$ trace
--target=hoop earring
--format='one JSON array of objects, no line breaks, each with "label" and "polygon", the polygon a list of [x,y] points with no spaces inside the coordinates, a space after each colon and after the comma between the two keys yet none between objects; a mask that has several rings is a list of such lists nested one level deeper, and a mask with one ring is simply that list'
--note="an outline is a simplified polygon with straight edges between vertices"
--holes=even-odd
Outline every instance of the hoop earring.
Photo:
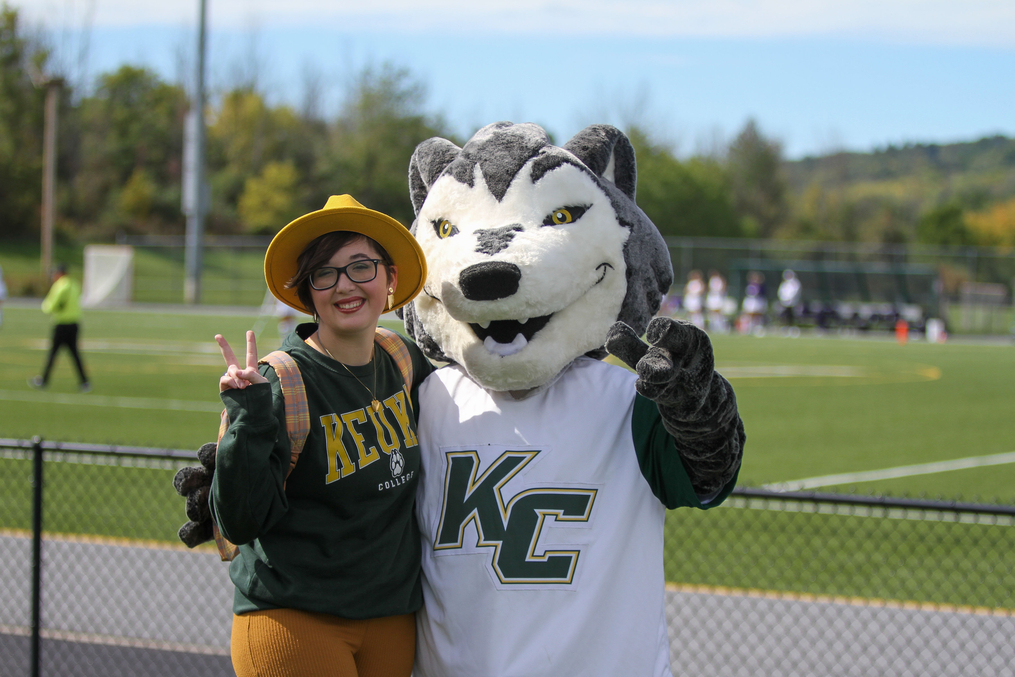
[{"label": "hoop earring", "polygon": [[393,288],[389,287],[388,291],[387,304],[385,310],[390,310],[394,305]]}]

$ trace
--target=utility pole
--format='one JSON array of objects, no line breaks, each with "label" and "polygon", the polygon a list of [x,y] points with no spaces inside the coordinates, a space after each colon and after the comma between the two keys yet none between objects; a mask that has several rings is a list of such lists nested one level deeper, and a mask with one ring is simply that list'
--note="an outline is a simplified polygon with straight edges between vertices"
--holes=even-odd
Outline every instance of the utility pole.
[{"label": "utility pole", "polygon": [[206,0],[200,0],[196,82],[192,106],[188,116],[185,131],[183,194],[183,211],[187,218],[185,241],[185,269],[184,292],[185,302],[189,304],[199,304],[201,293],[201,275],[203,263],[203,250],[204,221],[208,206],[208,197],[205,185],[205,122],[204,118],[205,92]]},{"label": "utility pole", "polygon": [[51,275],[53,267],[53,236],[56,208],[55,199],[58,115],[59,102],[64,80],[58,77],[46,79],[43,83],[46,90],[44,114],[43,163],[43,176],[41,222],[41,270],[47,278]]}]

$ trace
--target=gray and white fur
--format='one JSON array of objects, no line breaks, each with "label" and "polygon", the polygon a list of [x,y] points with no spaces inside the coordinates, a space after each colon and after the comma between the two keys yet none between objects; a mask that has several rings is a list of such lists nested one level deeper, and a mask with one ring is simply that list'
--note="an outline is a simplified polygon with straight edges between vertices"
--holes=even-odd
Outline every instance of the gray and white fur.
[{"label": "gray and white fur", "polygon": [[[590,125],[561,147],[553,146],[543,129],[535,125],[500,122],[483,127],[462,148],[438,137],[419,144],[410,162],[409,185],[416,218],[411,229],[424,248],[432,272],[423,293],[404,313],[407,330],[432,359],[459,363],[481,384],[494,390],[535,388],[548,382],[580,354],[604,358],[606,333],[616,319],[643,333],[673,280],[669,252],[658,230],[635,203],[636,166],[633,148],[624,133],[608,125]],[[490,322],[507,345],[518,321],[550,316],[545,325],[531,336],[521,331],[526,345],[516,353],[496,354],[480,350],[484,342],[474,331],[474,325]],[[557,208],[576,206],[587,210],[571,224],[547,228],[543,218]],[[434,233],[433,220],[446,218],[455,232],[444,239]]]}]

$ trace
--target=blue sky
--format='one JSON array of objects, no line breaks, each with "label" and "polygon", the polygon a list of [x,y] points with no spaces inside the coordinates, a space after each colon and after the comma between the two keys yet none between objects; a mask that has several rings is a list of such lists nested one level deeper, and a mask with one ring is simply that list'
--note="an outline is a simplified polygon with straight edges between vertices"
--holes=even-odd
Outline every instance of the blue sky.
[{"label": "blue sky", "polygon": [[[683,155],[718,147],[753,117],[766,135],[780,139],[789,158],[843,149],[864,151],[889,144],[963,142],[998,133],[1015,137],[1015,3],[1011,0],[709,0],[551,0],[439,0],[435,2],[374,0],[367,11],[360,0],[208,0],[209,86],[221,89],[252,73],[275,101],[300,102],[308,72],[320,78],[326,107],[336,107],[349,77],[366,65],[388,62],[406,67],[427,87],[427,110],[441,114],[462,137],[497,119],[541,123],[561,143],[590,122],[641,123]],[[148,65],[170,80],[191,80],[199,0],[152,3],[124,0],[6,0],[48,36],[66,73],[79,85],[123,63]]]}]

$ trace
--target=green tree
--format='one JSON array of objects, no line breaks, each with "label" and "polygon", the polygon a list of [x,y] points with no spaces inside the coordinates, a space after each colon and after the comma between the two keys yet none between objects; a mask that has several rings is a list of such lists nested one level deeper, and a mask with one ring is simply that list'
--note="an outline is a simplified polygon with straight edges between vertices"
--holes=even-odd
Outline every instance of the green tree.
[{"label": "green tree", "polygon": [[38,229],[42,174],[43,92],[35,88],[28,74],[30,65],[41,71],[46,69],[48,53],[44,48],[24,35],[21,29],[18,11],[4,2],[0,7],[0,237],[9,239],[23,237]]},{"label": "green tree", "polygon": [[149,175],[144,169],[137,168],[119,193],[118,200],[118,209],[128,217],[137,221],[144,221],[150,216],[156,190],[154,183]]},{"label": "green tree", "polygon": [[824,188],[821,184],[813,183],[796,199],[793,216],[787,219],[771,234],[779,238],[841,241],[852,242],[858,240],[860,235],[856,204],[846,199],[841,190]]},{"label": "green tree", "polygon": [[300,193],[298,173],[292,161],[284,162],[268,162],[259,176],[248,178],[238,204],[238,213],[246,229],[251,233],[273,235],[290,221],[300,215],[304,210],[298,197]]},{"label": "green tree", "polygon": [[787,188],[782,172],[781,144],[763,136],[754,120],[750,119],[728,148],[726,162],[731,181],[735,207],[743,220],[748,234],[770,238],[786,220],[788,215]]},{"label": "green tree", "polygon": [[[249,193],[249,180],[263,180],[268,165],[283,164],[296,173],[292,185],[300,187],[299,193],[291,196],[297,212],[304,212],[324,205],[312,206],[305,201],[307,182],[319,160],[320,150],[324,143],[319,126],[301,119],[290,106],[270,107],[261,93],[249,87],[229,91],[223,96],[219,110],[211,111],[208,132],[208,164],[212,193],[212,217],[216,230],[242,230],[252,228],[259,232],[271,228],[260,220],[256,226],[249,221],[254,212],[242,212],[240,208],[243,197]],[[277,228],[281,225],[272,220],[271,227]],[[270,171],[277,174],[277,166]],[[288,207],[281,212],[289,213]]]},{"label": "green tree", "polygon": [[685,236],[739,237],[744,234],[734,206],[729,179],[723,167],[716,161],[706,158],[692,158],[684,162],[679,161],[667,147],[652,142],[644,130],[636,127],[628,130],[627,134],[635,149],[638,168],[637,203],[665,236]]},{"label": "green tree", "polygon": [[379,69],[367,68],[360,72],[350,88],[340,116],[330,130],[330,140],[311,198],[318,209],[324,205],[328,195],[348,193],[365,205],[388,214],[407,225],[413,220],[413,213],[406,179],[410,157],[419,143],[435,135],[450,138],[443,121],[424,112],[425,88],[411,76],[408,70],[386,64]]},{"label": "green tree", "polygon": [[930,210],[919,219],[917,226],[917,236],[919,241],[926,244],[959,246],[975,245],[974,237],[966,223],[962,207],[956,203],[950,202]]},{"label": "green tree", "polygon": [[[124,66],[114,72],[100,75],[95,95],[81,100],[75,122],[77,143],[73,146],[74,172],[68,213],[82,223],[101,222],[103,232],[125,227],[159,231],[167,228],[182,232],[183,222],[179,201],[182,163],[183,123],[187,108],[187,98],[181,87],[162,82],[155,73],[144,68]],[[139,189],[144,188],[146,208],[144,219],[138,219],[137,203],[120,197],[132,179],[145,182],[130,189],[136,197]],[[133,212],[123,211],[131,203]]]}]

